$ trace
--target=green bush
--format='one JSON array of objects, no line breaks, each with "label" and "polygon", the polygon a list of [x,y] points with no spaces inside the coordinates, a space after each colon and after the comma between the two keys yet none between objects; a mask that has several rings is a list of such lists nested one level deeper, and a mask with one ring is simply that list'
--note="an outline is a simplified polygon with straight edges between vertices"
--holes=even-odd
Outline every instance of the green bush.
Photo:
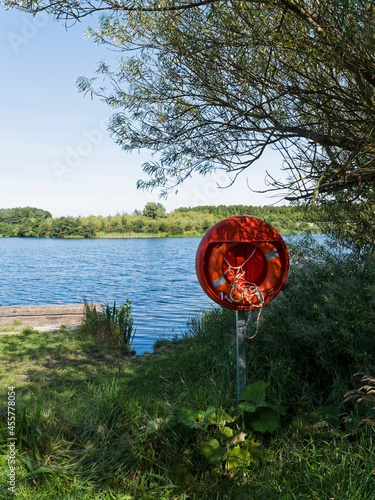
[{"label": "green bush", "polygon": [[171,235],[178,235],[183,234],[184,231],[182,225],[174,222],[169,224],[168,231]]},{"label": "green bush", "polygon": [[279,296],[264,308],[257,337],[248,344],[249,364],[249,375],[252,379],[265,378],[271,382],[275,396],[290,402],[309,401],[315,405],[338,403],[350,386],[352,374],[359,371],[374,372],[375,360],[375,296],[374,292],[375,268],[372,258],[361,258],[356,255],[318,246],[310,240],[306,239],[291,251],[292,264],[288,280]]},{"label": "green bush", "polygon": [[103,320],[105,323],[105,327],[107,331],[122,348],[126,352],[130,352],[135,353],[135,351],[131,351],[131,348],[135,334],[134,322],[131,313],[131,302],[128,298],[118,309],[115,302],[112,308],[107,304],[105,308],[105,312]]},{"label": "green bush", "polygon": [[84,334],[91,335],[102,343],[115,345],[119,345],[122,351],[127,354],[135,354],[135,351],[131,349],[136,330],[134,327],[134,322],[131,313],[132,311],[131,302],[128,298],[123,305],[117,308],[115,302],[112,308],[108,303],[104,306],[104,315],[99,314],[94,305],[90,304],[85,300],[84,303],[84,309],[85,315],[81,329]]},{"label": "green bush", "polygon": [[132,231],[136,233],[142,233],[144,230],[144,220],[139,217],[134,217],[132,221],[128,224],[128,228]]},{"label": "green bush", "polygon": [[157,222],[153,221],[149,221],[151,222],[146,223],[145,228],[145,232],[151,234],[156,234],[159,232],[159,228]]}]

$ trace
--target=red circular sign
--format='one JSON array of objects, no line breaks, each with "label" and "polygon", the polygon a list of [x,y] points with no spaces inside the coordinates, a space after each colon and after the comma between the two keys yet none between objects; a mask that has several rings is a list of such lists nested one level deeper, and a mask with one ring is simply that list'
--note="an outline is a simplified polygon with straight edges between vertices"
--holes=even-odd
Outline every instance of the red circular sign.
[{"label": "red circular sign", "polygon": [[286,281],[289,267],[289,260],[287,248],[280,234],[271,226],[265,222],[252,217],[241,216],[226,219],[213,226],[203,238],[198,248],[196,256],[196,271],[199,282],[204,290],[210,298],[222,306],[232,309],[245,310],[252,309],[270,301],[278,294]]}]

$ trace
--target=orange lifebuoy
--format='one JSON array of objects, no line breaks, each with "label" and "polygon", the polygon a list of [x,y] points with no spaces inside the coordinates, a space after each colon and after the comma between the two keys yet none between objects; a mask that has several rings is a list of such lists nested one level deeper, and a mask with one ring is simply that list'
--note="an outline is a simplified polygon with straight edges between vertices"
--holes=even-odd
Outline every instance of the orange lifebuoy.
[{"label": "orange lifebuoy", "polygon": [[271,291],[277,284],[281,276],[281,260],[278,251],[271,243],[266,242],[262,243],[253,243],[263,254],[267,262],[267,273],[263,281],[259,287],[265,299]]},{"label": "orange lifebuoy", "polygon": [[[264,302],[271,291],[279,281],[281,274],[281,260],[278,252],[273,244],[266,242],[258,243],[253,241],[251,244],[262,252],[267,262],[267,270],[265,278],[258,288],[262,294],[262,298],[255,294],[252,296],[251,303],[255,305],[260,302]],[[227,253],[236,243],[230,243],[228,242],[214,247],[211,252],[208,263],[208,273],[212,285],[217,292],[223,292],[227,297],[231,302],[231,298],[232,285],[225,278],[223,270],[223,261]],[[248,303],[238,291],[233,298],[234,301],[240,303]]]},{"label": "orange lifebuoy", "polygon": [[224,276],[223,269],[223,261],[226,254],[229,250],[235,244],[231,243],[224,243],[219,246],[214,247],[211,253],[208,264],[208,272],[211,282],[212,286],[219,292],[223,292],[229,299],[231,290],[231,285],[227,281]]},{"label": "orange lifebuoy", "polygon": [[207,295],[220,306],[236,310],[250,310],[254,308],[260,308],[272,300],[281,290],[287,279],[289,266],[289,256],[285,243],[279,233],[266,222],[256,218],[247,216],[235,216],[223,220],[215,224],[205,235],[202,239],[197,250],[195,264],[198,281]]}]

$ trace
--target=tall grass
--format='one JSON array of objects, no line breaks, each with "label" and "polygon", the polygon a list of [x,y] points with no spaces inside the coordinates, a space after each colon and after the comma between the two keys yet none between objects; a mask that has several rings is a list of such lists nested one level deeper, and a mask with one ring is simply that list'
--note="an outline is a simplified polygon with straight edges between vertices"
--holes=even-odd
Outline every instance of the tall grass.
[{"label": "tall grass", "polygon": [[311,240],[307,239],[291,252],[293,264],[288,281],[283,291],[270,307],[265,308],[259,333],[249,347],[249,371],[254,377],[270,379],[276,397],[292,402],[310,401],[313,405],[340,404],[346,391],[350,389],[352,374],[361,371],[375,374],[375,267],[371,258],[361,258],[355,255],[319,246]]},{"label": "tall grass", "polygon": [[127,299],[124,304],[117,307],[115,302],[113,306],[109,306],[108,302],[103,308],[104,313],[100,314],[96,309],[94,305],[84,301],[84,318],[81,330],[82,334],[90,335],[104,343],[111,344],[118,344],[124,353],[136,354],[134,350],[131,349],[136,331],[132,314],[131,300]]}]

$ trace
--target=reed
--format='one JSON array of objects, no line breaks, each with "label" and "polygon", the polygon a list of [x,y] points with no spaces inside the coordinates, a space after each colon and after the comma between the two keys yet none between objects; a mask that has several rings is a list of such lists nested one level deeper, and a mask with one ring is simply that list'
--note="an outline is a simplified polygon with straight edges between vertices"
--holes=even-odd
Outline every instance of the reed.
[{"label": "reed", "polygon": [[94,305],[84,300],[84,317],[81,329],[81,333],[85,335],[90,335],[95,337],[103,343],[113,345],[119,345],[123,353],[128,354],[135,354],[135,350],[131,350],[136,330],[133,319],[131,302],[128,298],[124,304],[117,307],[115,301],[113,307],[107,303],[103,308],[104,314],[99,314]]}]

